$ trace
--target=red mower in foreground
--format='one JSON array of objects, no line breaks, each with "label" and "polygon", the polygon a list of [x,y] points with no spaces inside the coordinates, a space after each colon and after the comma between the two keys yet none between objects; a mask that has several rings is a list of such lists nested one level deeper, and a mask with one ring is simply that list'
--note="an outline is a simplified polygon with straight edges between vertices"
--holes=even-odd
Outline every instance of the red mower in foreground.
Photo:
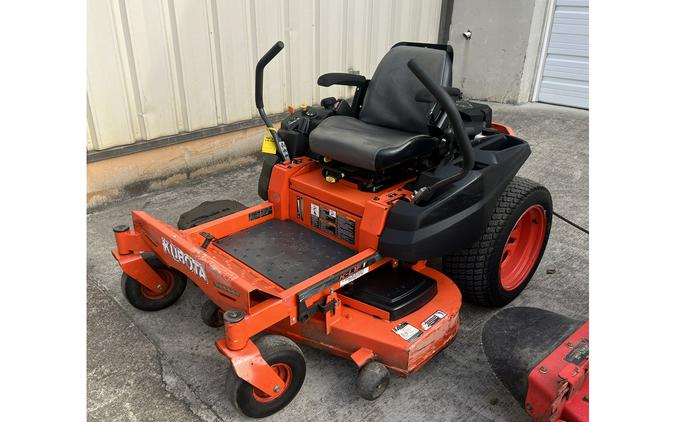
[{"label": "red mower in foreground", "polygon": [[[543,254],[551,228],[552,206],[549,190],[532,181],[514,176],[530,154],[530,147],[509,128],[493,122],[489,106],[467,101],[451,86],[452,48],[446,45],[398,43],[383,58],[370,81],[361,75],[337,73],[321,75],[319,86],[344,85],[356,88],[352,100],[324,98],[319,106],[293,109],[276,130],[263,109],[263,69],[284,47],[280,41],[262,57],[256,68],[256,105],[270,133],[263,141],[263,164],[258,190],[264,202],[248,208],[234,201],[206,202],[182,215],[176,228],[141,211],[132,212],[133,229],[121,225],[114,229],[118,247],[112,252],[123,270],[122,288],[131,305],[146,311],[160,310],[176,302],[190,279],[208,297],[201,314],[207,325],[224,326],[224,335],[215,345],[233,364],[226,393],[237,408],[250,417],[263,417],[279,411],[297,395],[305,378],[305,358],[295,342],[301,342],[351,360],[358,366],[357,391],[364,399],[375,400],[387,388],[390,372],[403,377],[413,373],[456,338],[462,297],[485,306],[503,306],[515,298],[527,286]],[[427,267],[427,260],[442,257],[442,271]]]}]

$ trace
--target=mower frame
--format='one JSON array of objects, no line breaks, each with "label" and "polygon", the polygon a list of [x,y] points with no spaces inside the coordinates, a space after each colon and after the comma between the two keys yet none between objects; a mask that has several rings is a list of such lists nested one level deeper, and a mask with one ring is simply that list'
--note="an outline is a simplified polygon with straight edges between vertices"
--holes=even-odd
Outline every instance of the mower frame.
[{"label": "mower frame", "polygon": [[[186,230],[179,230],[142,211],[132,211],[133,230],[126,226],[119,226],[114,229],[117,247],[113,252],[123,271],[153,292],[162,292],[166,285],[149,262],[156,258],[165,266],[178,270],[190,279],[221,309],[234,309],[239,311],[232,320],[225,314],[225,335],[216,342],[217,349],[230,360],[238,377],[271,396],[281,380],[265,361],[251,338],[262,331],[276,332],[293,339],[350,359],[359,367],[375,358],[401,377],[411,374],[448,344],[456,336],[459,326],[460,291],[447,276],[427,266],[424,260],[408,264],[384,257],[377,250],[377,242],[393,202],[404,197],[410,198],[413,193],[403,188],[404,182],[378,194],[363,192],[341,185],[333,185],[327,190],[318,165],[309,158],[298,158],[287,164],[275,165],[269,189],[270,200],[232,214]],[[294,220],[302,225],[293,211],[295,195],[308,193],[318,197],[345,212],[357,212],[363,217],[353,216],[357,223],[357,239],[353,247],[354,255],[290,287],[285,289],[212,244],[211,240],[223,238],[271,220]],[[406,322],[418,327],[428,317],[441,309],[447,316],[410,343],[391,331],[401,322],[388,321],[386,312],[340,294],[340,289],[365,274],[384,265],[409,265],[412,270],[433,278],[437,281],[438,294],[419,310],[406,317]],[[306,229],[320,231],[305,224]]]},{"label": "mower frame", "polygon": [[[409,180],[376,194],[359,191],[345,182],[327,187],[317,164],[309,158],[302,157],[285,164],[279,164],[274,167],[269,189],[270,200],[186,230],[179,230],[142,211],[132,211],[133,230],[126,226],[119,226],[114,229],[117,247],[112,253],[123,271],[153,292],[160,293],[167,286],[148,262],[154,256],[164,265],[181,272],[191,279],[220,309],[240,309],[244,317],[225,322],[225,335],[215,342],[218,350],[230,360],[238,376],[270,396],[281,380],[261,356],[251,337],[264,331],[277,332],[295,340],[352,360],[359,368],[375,357],[396,374],[407,377],[448,344],[458,332],[461,296],[457,287],[446,275],[427,266],[424,259],[410,265],[378,253],[378,239],[384,227],[388,212],[397,200],[412,197],[413,193],[403,187]],[[293,210],[297,195],[323,198],[317,203],[327,203],[351,215],[357,222],[357,238],[354,246],[333,238],[356,251],[354,255],[286,289],[212,244],[211,239],[221,239],[274,219],[294,221],[303,224]],[[406,322],[416,326],[440,309],[448,316],[425,332],[412,344],[392,332],[397,324],[387,320],[386,312],[340,294],[339,290],[359,277],[385,264],[396,265],[409,265],[411,269],[436,280],[438,292],[430,302],[406,318]],[[494,124],[494,128],[510,135],[514,132],[504,125]],[[322,233],[305,223],[304,228]]]}]

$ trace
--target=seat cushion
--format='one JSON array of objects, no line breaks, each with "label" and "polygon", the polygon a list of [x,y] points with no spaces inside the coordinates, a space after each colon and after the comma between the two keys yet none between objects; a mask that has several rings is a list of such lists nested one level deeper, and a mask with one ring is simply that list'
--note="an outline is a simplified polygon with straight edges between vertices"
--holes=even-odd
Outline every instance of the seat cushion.
[{"label": "seat cushion", "polygon": [[355,118],[346,116],[333,116],[326,119],[310,133],[309,140],[310,148],[313,152],[359,168],[375,171],[380,171],[397,165],[413,158],[431,153],[437,144],[438,140],[428,135],[417,134],[383,127],[365,123]]}]

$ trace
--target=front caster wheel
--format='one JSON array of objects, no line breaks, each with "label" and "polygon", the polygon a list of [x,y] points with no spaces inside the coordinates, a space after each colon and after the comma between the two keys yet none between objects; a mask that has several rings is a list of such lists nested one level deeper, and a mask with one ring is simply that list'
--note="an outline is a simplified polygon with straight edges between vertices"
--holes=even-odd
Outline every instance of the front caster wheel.
[{"label": "front caster wheel", "polygon": [[226,391],[234,406],[247,416],[255,418],[266,417],[279,411],[292,401],[300,389],[304,381],[306,370],[304,355],[298,346],[288,338],[276,335],[264,335],[254,340],[263,358],[277,373],[284,382],[275,396],[270,396],[252,386],[237,376],[232,369],[226,381]]},{"label": "front caster wheel", "polygon": [[123,273],[121,279],[121,285],[123,293],[130,304],[136,308],[145,311],[157,311],[168,307],[176,302],[185,290],[187,282],[186,276],[177,270],[164,267],[154,269],[165,282],[166,286],[165,292],[155,293],[127,274]]},{"label": "front caster wheel", "polygon": [[488,224],[479,240],[467,248],[443,257],[443,271],[456,282],[462,293],[463,298],[485,306],[503,306],[515,299],[526,286],[534,274],[543,255],[550,233],[553,209],[550,192],[544,187],[528,179],[515,177],[500,196]]},{"label": "front caster wheel", "polygon": [[212,327],[223,327],[224,323],[223,316],[223,312],[214,302],[209,299],[207,299],[204,303],[201,309],[201,316],[202,320],[207,326]]},{"label": "front caster wheel", "polygon": [[390,375],[386,366],[379,362],[371,361],[360,369],[357,379],[357,393],[363,398],[371,401],[377,399],[386,389],[390,380]]}]

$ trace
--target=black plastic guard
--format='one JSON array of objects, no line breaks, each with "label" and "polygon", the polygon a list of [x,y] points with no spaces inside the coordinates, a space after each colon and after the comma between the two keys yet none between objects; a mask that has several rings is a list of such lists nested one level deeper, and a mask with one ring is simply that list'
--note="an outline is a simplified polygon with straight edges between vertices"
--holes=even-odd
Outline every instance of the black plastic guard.
[{"label": "black plastic guard", "polygon": [[181,230],[185,230],[228,215],[246,208],[243,204],[233,200],[219,200],[215,201],[207,201],[202,203],[196,207],[184,213],[180,216],[176,227]]},{"label": "black plastic guard", "polygon": [[268,190],[272,172],[274,165],[280,161],[279,157],[275,154],[263,153],[263,163],[258,183],[258,194],[260,198],[266,201],[268,198]]},{"label": "black plastic guard", "polygon": [[572,319],[556,313],[541,309],[528,307],[511,307],[503,310],[494,315],[485,325],[482,332],[482,344],[484,352],[493,371],[497,377],[518,401],[519,403],[524,404],[528,388],[528,376],[534,367],[557,348],[560,344],[582,325],[583,321]]},{"label": "black plastic guard", "polygon": [[[385,256],[412,262],[419,260],[436,258],[467,247],[480,237],[492,214],[498,198],[516,174],[531,152],[528,144],[516,137],[501,135],[495,135],[474,148],[476,164],[466,177],[453,184],[443,193],[438,194],[431,202],[422,206],[403,201],[396,202],[390,211],[377,248]],[[438,167],[433,174],[426,173],[421,174],[416,183],[426,186],[451,174],[454,167],[457,171],[462,170],[455,164]],[[420,185],[412,188],[419,189]]]},{"label": "black plastic guard", "polygon": [[346,296],[386,311],[390,316],[390,321],[396,321],[419,309],[435,297],[437,290],[436,281],[431,278],[404,266],[393,267],[388,264],[367,274],[341,290],[340,293]]}]

